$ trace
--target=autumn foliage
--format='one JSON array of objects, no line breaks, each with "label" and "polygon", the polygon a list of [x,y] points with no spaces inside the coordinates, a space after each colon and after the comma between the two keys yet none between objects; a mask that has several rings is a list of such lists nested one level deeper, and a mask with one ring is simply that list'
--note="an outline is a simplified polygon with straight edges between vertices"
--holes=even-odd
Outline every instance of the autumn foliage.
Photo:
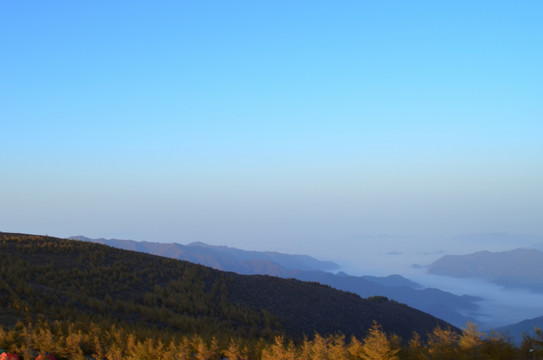
[{"label": "autumn foliage", "polygon": [[57,322],[51,324],[43,322],[23,325],[20,321],[13,329],[0,329],[0,346],[7,351],[19,354],[23,360],[34,359],[41,353],[51,353],[61,360],[83,360],[87,359],[106,360],[141,360],[152,359],[163,360],[178,359],[215,360],[225,359],[234,360],[250,359],[275,360],[436,360],[458,359],[501,360],[509,359],[526,360],[535,359],[543,353],[543,334],[539,329],[534,338],[526,336],[521,346],[517,347],[497,335],[485,336],[471,323],[459,334],[449,329],[436,328],[430,333],[424,335],[428,339],[425,343],[417,332],[406,342],[392,334],[386,334],[376,322],[364,338],[354,338],[347,339],[342,335],[331,335],[324,337],[316,334],[311,338],[296,342],[283,336],[277,336],[271,341],[237,338],[219,340],[214,337],[207,339],[197,335],[189,337],[175,336],[168,338],[161,336],[140,337],[134,332],[114,326],[108,329],[102,328],[96,324],[87,324],[87,331],[82,331],[82,325]]}]

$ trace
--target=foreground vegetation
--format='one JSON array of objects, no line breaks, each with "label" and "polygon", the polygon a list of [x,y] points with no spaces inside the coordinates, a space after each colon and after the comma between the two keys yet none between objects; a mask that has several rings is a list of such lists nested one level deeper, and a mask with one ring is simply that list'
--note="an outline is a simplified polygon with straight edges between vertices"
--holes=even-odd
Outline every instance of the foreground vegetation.
[{"label": "foreground vegetation", "polygon": [[426,336],[425,342],[418,333],[414,333],[411,339],[404,341],[396,335],[387,335],[377,323],[372,326],[367,335],[362,339],[354,337],[347,339],[342,335],[331,335],[324,337],[316,334],[310,339],[306,338],[297,342],[279,335],[272,341],[241,338],[233,338],[221,341],[214,337],[205,339],[197,335],[186,337],[175,335],[168,337],[153,335],[141,339],[133,332],[113,326],[110,330],[102,328],[97,324],[78,324],[56,322],[51,324],[44,322],[24,325],[20,322],[12,330],[0,329],[0,346],[9,352],[18,353],[24,360],[34,359],[37,353],[53,353],[59,359],[82,360],[86,359],[131,360],[145,360],[149,359],[166,360],[176,359],[217,360],[221,359],[238,360],[244,359],[283,360],[438,360],[527,360],[540,359],[543,355],[543,333],[538,329],[535,338],[525,337],[520,347],[515,347],[502,336],[495,334],[484,338],[473,324],[469,324],[460,334],[450,329],[436,328]]},{"label": "foreground vegetation", "polygon": [[354,294],[338,291],[323,285],[263,276],[246,276],[222,272],[186,262],[116,249],[96,244],[32,235],[0,233],[0,349],[19,354],[23,360],[35,359],[37,353],[53,353],[60,359],[81,360],[90,358],[99,360],[174,359],[270,359],[405,360],[535,360],[543,358],[543,336],[539,330],[535,338],[526,337],[520,347],[516,347],[499,334],[484,338],[472,324],[461,331],[429,315],[382,297],[363,299]]}]

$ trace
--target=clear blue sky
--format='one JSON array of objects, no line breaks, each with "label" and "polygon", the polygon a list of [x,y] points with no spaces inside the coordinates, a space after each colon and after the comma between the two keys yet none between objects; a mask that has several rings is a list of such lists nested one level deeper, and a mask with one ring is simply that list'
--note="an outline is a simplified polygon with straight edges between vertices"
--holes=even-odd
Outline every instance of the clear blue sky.
[{"label": "clear blue sky", "polygon": [[205,242],[250,248],[326,254],[330,250],[363,248],[365,239],[379,233],[400,236],[447,236],[483,232],[499,232],[543,235],[543,1],[27,1],[1,0],[0,9],[0,230],[65,236],[81,234],[93,237],[112,237],[154,241]]}]

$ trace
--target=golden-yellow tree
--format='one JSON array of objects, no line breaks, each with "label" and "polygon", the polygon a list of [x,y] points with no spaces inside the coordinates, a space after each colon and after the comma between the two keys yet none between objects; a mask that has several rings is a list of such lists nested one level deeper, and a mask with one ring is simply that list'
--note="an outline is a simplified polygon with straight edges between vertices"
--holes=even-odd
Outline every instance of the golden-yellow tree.
[{"label": "golden-yellow tree", "polygon": [[224,352],[225,358],[229,360],[240,360],[247,359],[248,355],[248,351],[247,347],[239,344],[237,340],[231,339],[228,347]]},{"label": "golden-yellow tree", "polygon": [[468,322],[462,333],[459,338],[458,345],[459,345],[460,355],[461,359],[470,360],[477,360],[481,359],[482,353],[481,354],[482,349],[483,337],[482,339],[483,334],[475,323],[471,322]]},{"label": "golden-yellow tree", "polygon": [[413,331],[413,334],[407,345],[403,350],[402,359],[409,360],[426,360],[428,357],[428,351],[419,333]]},{"label": "golden-yellow tree", "polygon": [[428,351],[431,359],[436,360],[457,360],[458,354],[458,334],[449,327],[444,329],[438,326],[432,332],[428,334]]},{"label": "golden-yellow tree", "polygon": [[297,353],[293,345],[289,343],[289,346],[285,346],[285,340],[283,336],[278,336],[274,338],[274,343],[270,346],[266,348],[262,351],[262,360],[295,360],[299,358]]},{"label": "golden-yellow tree", "polygon": [[516,349],[512,342],[502,334],[494,331],[491,331],[490,335],[483,342],[481,346],[482,357],[485,359],[498,360],[505,360],[512,359],[516,357]]},{"label": "golden-yellow tree", "polygon": [[381,326],[376,322],[374,321],[372,326],[369,331],[369,334],[363,339],[363,343],[361,347],[361,351],[359,355],[361,360],[399,360],[399,354],[400,348],[395,340],[391,340],[383,330]]}]

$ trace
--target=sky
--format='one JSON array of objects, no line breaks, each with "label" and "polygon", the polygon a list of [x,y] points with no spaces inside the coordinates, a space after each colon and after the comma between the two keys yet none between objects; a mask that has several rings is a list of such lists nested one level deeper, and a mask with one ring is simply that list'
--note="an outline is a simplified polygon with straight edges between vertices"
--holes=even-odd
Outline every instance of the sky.
[{"label": "sky", "polygon": [[355,259],[377,243],[416,248],[443,239],[452,251],[462,252],[449,240],[467,234],[489,233],[543,236],[543,3],[539,1],[192,1],[0,1],[0,231],[188,243],[195,241],[259,250],[270,250]]}]

